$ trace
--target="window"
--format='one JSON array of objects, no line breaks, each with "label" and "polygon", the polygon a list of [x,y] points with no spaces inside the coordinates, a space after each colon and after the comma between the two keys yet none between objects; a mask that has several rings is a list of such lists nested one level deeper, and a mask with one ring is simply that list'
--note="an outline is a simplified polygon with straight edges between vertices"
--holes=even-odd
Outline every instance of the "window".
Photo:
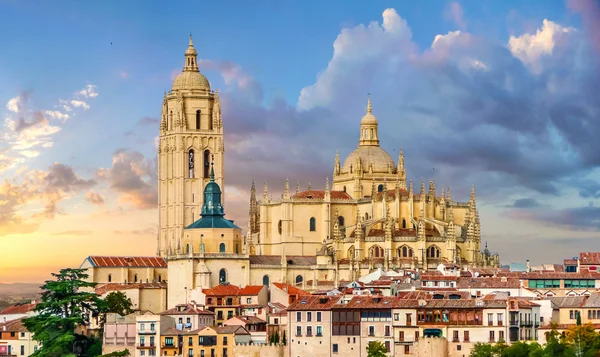
[{"label": "window", "polygon": [[108,274],[108,281],[109,283],[112,282],[112,275],[110,274]]},{"label": "window", "polygon": [[464,331],[463,334],[463,340],[464,342],[468,342],[470,341],[469,332],[470,331]]},{"label": "window", "polygon": [[301,312],[297,312],[296,319],[297,322],[301,322],[302,320],[302,314]]},{"label": "window", "polygon": [[200,122],[201,112],[202,111],[198,110],[196,112],[196,129],[200,129]]},{"label": "window", "polygon": [[26,346],[22,345],[20,347],[20,353],[21,355],[25,355],[25,347]]},{"label": "window", "polygon": [[252,302],[252,298],[247,298],[247,304],[251,304]]},{"label": "window", "polygon": [[488,325],[491,326],[493,325],[493,314],[491,313],[486,314],[488,315]]},{"label": "window", "polygon": [[427,258],[431,258],[438,259],[440,258],[440,250],[437,246],[433,245],[434,246],[430,246],[427,250]]},{"label": "window", "polygon": [[401,258],[412,258],[413,256],[413,249],[407,246],[403,246],[399,248],[398,249],[398,256]]},{"label": "window", "polygon": [[388,352],[389,354],[390,350],[390,341],[385,341],[384,346],[385,344],[386,352]]},{"label": "window", "polygon": [[140,338],[140,346],[143,346],[141,347],[145,346],[145,337],[143,336],[141,337]]},{"label": "window", "polygon": [[188,177],[190,178],[194,178],[194,150],[192,149],[190,149],[188,153]]},{"label": "window", "polygon": [[310,226],[310,230],[311,232],[315,232],[316,230],[316,219],[313,217],[311,217],[309,222]]},{"label": "window", "polygon": [[404,331],[399,331],[399,334],[398,341],[402,341],[400,342],[404,341]]},{"label": "window", "polygon": [[174,345],[174,341],[173,337],[166,337],[165,340],[165,345],[168,347],[172,347]]},{"label": "window", "polygon": [[154,332],[155,330],[155,325],[156,324],[152,323],[150,325],[150,331]]},{"label": "window", "polygon": [[322,326],[317,326],[316,329],[316,336],[320,337],[321,335],[322,337]]},{"label": "window", "polygon": [[368,332],[369,336],[374,336],[375,332],[374,331],[374,326],[369,326],[369,330],[368,328],[369,334]]},{"label": "window", "polygon": [[385,326],[385,336],[390,336],[390,326]]},{"label": "window", "polygon": [[338,353],[338,344],[332,344],[332,352],[334,353]]},{"label": "window", "polygon": [[399,321],[399,313],[394,313],[394,321]]},{"label": "window", "polygon": [[302,336],[302,328],[301,326],[297,326],[296,331],[296,336]]},{"label": "window", "polygon": [[415,341],[418,341],[419,339],[419,331],[415,331],[415,336],[414,334],[415,338]]},{"label": "window", "polygon": [[379,258],[384,257],[384,250],[380,246],[376,245],[369,249],[369,256],[372,258]]},{"label": "window", "polygon": [[378,186],[378,192],[382,192],[384,188],[385,187],[381,184],[379,185]]},{"label": "window", "polygon": [[406,316],[406,325],[409,326],[412,324],[412,315],[411,313],[407,313]]},{"label": "window", "polygon": [[226,247],[225,243],[220,243],[219,248],[219,252],[221,253],[225,253],[226,249]]},{"label": "window", "polygon": [[228,338],[229,337],[225,336],[223,338],[223,345],[227,345],[228,343]]},{"label": "window", "polygon": [[410,347],[409,345],[405,345],[404,348],[404,354],[410,354]]},{"label": "window", "polygon": [[504,331],[499,331],[499,340],[503,341],[505,340],[504,335]]},{"label": "window", "polygon": [[459,332],[460,331],[457,330],[453,331],[453,340],[451,341],[455,342],[459,342]]},{"label": "window", "polygon": [[405,229],[406,227],[406,219],[402,219],[402,228]]},{"label": "window", "polygon": [[323,313],[319,312],[316,312],[316,321],[319,322],[321,321],[321,314]]},{"label": "window", "polygon": [[278,233],[281,234],[282,234],[282,222],[280,219],[278,222]]},{"label": "window", "polygon": [[219,272],[219,283],[221,284],[227,282],[227,273],[225,269],[221,269]]},{"label": "window", "polygon": [[345,220],[343,216],[339,216],[338,219],[338,225],[341,227],[345,226]]},{"label": "window", "polygon": [[298,285],[302,284],[303,280],[303,277],[300,275],[298,275],[295,280],[296,281],[296,285]]},{"label": "window", "polygon": [[134,276],[134,283],[137,283],[138,279],[138,277],[136,273]]},{"label": "window", "polygon": [[188,244],[186,244],[186,254],[189,254],[190,252],[190,245]]},{"label": "window", "polygon": [[489,341],[491,342],[495,342],[495,331],[489,331]]},{"label": "window", "polygon": [[305,313],[307,314],[307,322],[311,322],[312,320],[312,312],[308,311],[310,312]]},{"label": "window", "polygon": [[158,282],[162,282],[162,275],[158,275]]},{"label": "window", "polygon": [[193,337],[189,337],[188,340],[188,345],[191,346],[193,345]]},{"label": "window", "polygon": [[307,326],[306,329],[306,336],[310,336],[308,337],[312,336],[312,326]]},{"label": "window", "polygon": [[145,325],[146,324],[142,323],[140,325],[140,331],[143,332],[145,331]]},{"label": "window", "polygon": [[210,152],[209,150],[205,150],[203,156],[204,156],[203,159],[204,169],[203,176],[204,178],[208,178],[210,175]]}]

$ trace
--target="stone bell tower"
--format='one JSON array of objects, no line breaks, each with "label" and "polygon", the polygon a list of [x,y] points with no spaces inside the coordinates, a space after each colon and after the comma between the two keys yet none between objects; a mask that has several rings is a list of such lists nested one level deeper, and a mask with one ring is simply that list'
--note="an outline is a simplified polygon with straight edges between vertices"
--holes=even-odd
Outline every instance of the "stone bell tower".
[{"label": "stone bell tower", "polygon": [[159,226],[157,254],[165,258],[172,251],[178,249],[181,242],[183,229],[200,218],[201,208],[203,204],[203,189],[210,180],[211,161],[214,159],[215,180],[224,192],[224,144],[221,111],[218,93],[211,90],[209,80],[198,70],[197,55],[190,36],[189,44],[185,54],[183,70],[174,80],[170,91],[163,96],[158,153]]}]

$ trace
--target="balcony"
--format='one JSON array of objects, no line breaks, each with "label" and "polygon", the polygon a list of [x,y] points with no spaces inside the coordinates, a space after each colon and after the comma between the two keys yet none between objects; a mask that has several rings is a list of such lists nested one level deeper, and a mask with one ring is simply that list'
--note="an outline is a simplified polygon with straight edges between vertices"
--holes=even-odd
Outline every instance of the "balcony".
[{"label": "balcony", "polygon": [[520,326],[523,327],[532,327],[533,325],[533,321],[521,321]]},{"label": "balcony", "polygon": [[137,347],[137,349],[153,349],[157,346],[153,343],[149,344],[139,344]]},{"label": "balcony", "polygon": [[154,335],[156,334],[156,330],[139,330],[138,333],[140,335]]},{"label": "balcony", "polygon": [[453,337],[452,342],[460,342],[459,338],[454,338]]},{"label": "balcony", "polygon": [[411,345],[416,341],[401,340],[398,340],[394,341],[396,345]]},{"label": "balcony", "polygon": [[510,326],[513,327],[518,327],[519,323],[519,321],[517,320],[511,320],[510,322]]}]

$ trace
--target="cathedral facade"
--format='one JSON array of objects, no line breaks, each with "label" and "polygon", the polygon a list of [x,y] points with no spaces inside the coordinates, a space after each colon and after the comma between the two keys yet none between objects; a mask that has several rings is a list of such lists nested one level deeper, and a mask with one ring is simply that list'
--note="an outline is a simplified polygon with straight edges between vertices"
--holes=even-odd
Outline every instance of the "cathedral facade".
[{"label": "cathedral facade", "polygon": [[164,96],[160,129],[159,162],[159,216],[158,255],[167,260],[168,303],[170,307],[191,301],[202,301],[202,290],[226,282],[240,286],[287,282],[309,289],[325,281],[335,285],[342,280],[354,280],[377,269],[435,269],[441,263],[455,263],[461,266],[498,266],[498,257],[481,250],[480,225],[474,189],[468,202],[452,201],[449,188],[438,194],[434,183],[430,182],[427,192],[423,180],[418,193],[413,192],[412,181],[407,186],[404,159],[401,151],[397,163],[379,145],[378,124],[369,99],[366,113],[361,121],[358,147],[342,162],[336,153],[332,182],[326,181],[324,190],[291,191],[287,181],[281,200],[271,200],[266,185],[261,200],[257,198],[256,187],[252,184],[248,230],[246,234],[232,221],[225,218],[224,199],[224,153],[223,124],[218,93],[211,90],[208,80],[200,72],[197,65],[197,54],[190,38],[182,73],[175,79],[171,90]]}]

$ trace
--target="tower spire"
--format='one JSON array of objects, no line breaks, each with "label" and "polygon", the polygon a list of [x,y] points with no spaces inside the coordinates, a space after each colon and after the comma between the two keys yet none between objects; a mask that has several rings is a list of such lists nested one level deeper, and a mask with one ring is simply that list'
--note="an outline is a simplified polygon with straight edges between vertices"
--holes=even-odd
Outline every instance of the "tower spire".
[{"label": "tower spire", "polygon": [[288,178],[286,178],[284,192],[284,199],[288,199],[290,198],[289,189],[289,182]]},{"label": "tower spire", "polygon": [[211,155],[211,164],[210,177],[210,181],[213,182],[215,181],[214,166],[214,155]]},{"label": "tower spire", "polygon": [[197,53],[195,49],[193,44],[192,35],[190,34],[189,42],[188,47],[185,52],[185,57],[184,70],[182,71],[200,71],[198,70],[197,61]]},{"label": "tower spire", "polygon": [[359,147],[362,146],[379,146],[378,131],[378,122],[376,118],[372,113],[372,106],[371,101],[369,96],[367,104],[366,113],[361,119]]}]

